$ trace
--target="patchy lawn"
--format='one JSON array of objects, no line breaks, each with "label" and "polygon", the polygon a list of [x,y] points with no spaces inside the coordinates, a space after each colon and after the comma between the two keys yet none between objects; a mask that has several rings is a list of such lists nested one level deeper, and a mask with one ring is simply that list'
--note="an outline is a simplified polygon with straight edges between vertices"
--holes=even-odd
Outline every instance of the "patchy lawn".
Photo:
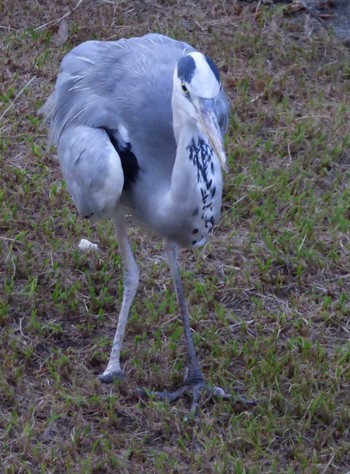
[{"label": "patchy lawn", "polygon": [[[4,473],[302,473],[347,473],[350,469],[350,261],[350,159],[349,106],[350,66],[348,49],[324,31],[310,36],[307,24],[294,22],[281,5],[268,8],[256,3],[246,5],[230,0],[207,2],[152,1],[44,2],[11,0],[0,5],[1,26],[0,87],[0,161],[1,165],[0,212],[0,470]],[[136,229],[130,232],[141,271],[140,287],[130,317],[122,358],[126,379],[112,386],[102,385],[97,379],[108,359],[122,293],[121,262],[110,222],[92,226],[80,219],[66,192],[53,150],[46,150],[46,130],[36,112],[53,88],[61,58],[75,45],[90,38],[115,39],[143,34],[154,30],[189,42],[216,59],[232,106],[231,126],[226,142],[230,170],[225,179],[222,223],[203,250],[182,250],[182,276],[189,301],[195,342],[205,376],[210,382],[260,401],[256,408],[247,409],[224,401],[214,405],[205,400],[198,418],[185,422],[191,401],[184,399],[171,406],[157,401],[141,402],[135,388],[174,388],[181,381],[186,360],[181,328],[170,276],[162,255],[162,245]],[[82,254],[76,246],[83,236],[100,245],[100,251]]]}]

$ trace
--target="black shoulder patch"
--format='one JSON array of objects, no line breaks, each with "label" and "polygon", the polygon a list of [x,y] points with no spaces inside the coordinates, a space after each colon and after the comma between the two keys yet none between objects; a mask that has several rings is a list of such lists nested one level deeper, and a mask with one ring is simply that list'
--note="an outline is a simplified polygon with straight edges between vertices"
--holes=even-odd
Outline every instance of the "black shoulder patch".
[{"label": "black shoulder patch", "polygon": [[121,147],[113,134],[113,130],[106,128],[104,128],[113,146],[119,155],[124,175],[124,190],[128,190],[131,184],[135,183],[139,173],[140,169],[137,158],[134,154],[131,149],[131,144],[127,143],[125,147]]},{"label": "black shoulder patch", "polygon": [[220,75],[217,67],[215,63],[207,56],[205,56],[205,58],[208,64],[215,76],[218,82],[220,83]]},{"label": "black shoulder patch", "polygon": [[179,60],[177,68],[178,74],[179,79],[187,83],[190,83],[193,76],[195,72],[196,66],[194,59],[189,55],[183,57]]}]

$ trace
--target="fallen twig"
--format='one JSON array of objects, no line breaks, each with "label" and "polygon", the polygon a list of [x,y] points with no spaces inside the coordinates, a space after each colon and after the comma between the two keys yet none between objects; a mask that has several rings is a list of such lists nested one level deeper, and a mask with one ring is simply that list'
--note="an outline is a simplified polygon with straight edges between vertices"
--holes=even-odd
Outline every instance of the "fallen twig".
[{"label": "fallen twig", "polygon": [[68,16],[72,14],[80,5],[83,1],[84,0],[79,0],[77,4],[73,9],[69,11],[61,17],[55,20],[50,21],[46,23],[35,28],[34,31],[37,31],[46,27],[50,25],[54,25],[61,22],[64,19]]}]

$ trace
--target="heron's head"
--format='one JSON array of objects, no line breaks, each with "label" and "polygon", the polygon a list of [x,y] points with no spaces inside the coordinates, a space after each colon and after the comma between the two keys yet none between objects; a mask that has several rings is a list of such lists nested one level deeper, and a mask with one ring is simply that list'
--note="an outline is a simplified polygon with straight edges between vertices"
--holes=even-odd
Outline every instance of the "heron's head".
[{"label": "heron's head", "polygon": [[219,126],[217,114],[215,108],[215,101],[221,90],[221,83],[219,73],[217,67],[211,59],[199,52],[192,52],[180,59],[174,72],[173,93],[173,107],[181,108],[182,113],[189,119],[192,119],[204,131],[213,150],[219,160],[222,167],[226,170],[226,158],[223,146],[223,140],[222,133]]}]

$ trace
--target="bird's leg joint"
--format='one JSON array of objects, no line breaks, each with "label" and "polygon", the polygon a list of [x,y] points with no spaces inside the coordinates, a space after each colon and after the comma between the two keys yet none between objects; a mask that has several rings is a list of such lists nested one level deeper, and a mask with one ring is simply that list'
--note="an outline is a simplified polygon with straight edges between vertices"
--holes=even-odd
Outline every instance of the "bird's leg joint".
[{"label": "bird's leg joint", "polygon": [[184,383],[187,386],[192,386],[203,385],[204,387],[204,379],[200,371],[189,371],[189,373],[185,376]]}]

